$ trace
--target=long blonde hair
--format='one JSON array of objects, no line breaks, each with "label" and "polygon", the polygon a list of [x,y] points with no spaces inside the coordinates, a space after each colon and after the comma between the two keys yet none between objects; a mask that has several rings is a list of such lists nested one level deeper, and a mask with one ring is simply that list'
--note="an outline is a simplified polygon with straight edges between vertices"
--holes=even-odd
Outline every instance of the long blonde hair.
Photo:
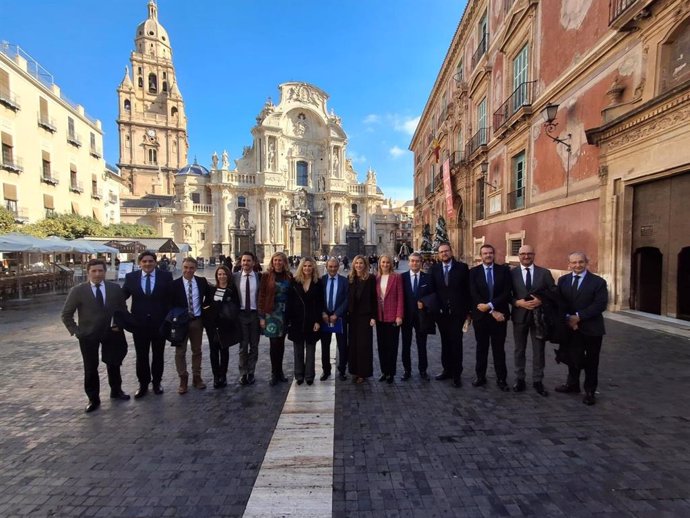
[{"label": "long blonde hair", "polygon": [[355,256],[352,261],[352,267],[350,272],[348,276],[349,279],[349,283],[353,283],[354,279],[358,277],[354,265],[357,260],[361,259],[364,263],[365,267],[363,275],[360,278],[364,280],[368,279],[369,275],[369,264],[368,260],[365,256],[360,254]]},{"label": "long blonde hair", "polygon": [[390,274],[394,273],[394,263],[392,257],[389,255],[385,254],[378,257],[378,275],[383,275],[383,273],[381,265],[382,259],[387,258],[390,264]]},{"label": "long blonde hair", "polygon": [[303,271],[304,264],[308,262],[312,264],[313,268],[312,269],[311,282],[314,283],[318,282],[319,278],[316,262],[313,257],[303,257],[300,262],[298,266],[297,270],[294,276],[295,281],[304,285],[305,279]]}]

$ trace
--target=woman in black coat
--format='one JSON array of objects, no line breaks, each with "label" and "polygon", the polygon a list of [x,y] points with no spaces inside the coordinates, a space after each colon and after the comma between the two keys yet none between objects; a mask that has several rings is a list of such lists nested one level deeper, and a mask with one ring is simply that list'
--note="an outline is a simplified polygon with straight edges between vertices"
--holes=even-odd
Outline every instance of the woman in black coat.
[{"label": "woman in black coat", "polygon": [[353,381],[360,384],[373,375],[373,328],[376,322],[378,306],[375,277],[370,274],[368,261],[363,255],[357,255],[352,262],[352,270],[349,275],[348,306],[348,347],[349,369],[353,377]]},{"label": "woman in black coat", "polygon": [[241,338],[241,331],[238,321],[238,317],[240,305],[240,299],[230,271],[226,266],[222,265],[216,269],[215,274],[216,285],[210,291],[205,301],[203,319],[209,342],[211,364],[214,377],[214,388],[221,388],[227,386],[227,374],[229,359],[229,347],[238,343]]},{"label": "woman in black coat", "polygon": [[294,376],[300,386],[306,379],[307,385],[312,385],[315,377],[315,353],[316,343],[320,337],[320,327],[325,304],[323,289],[318,274],[315,259],[306,257],[301,260],[291,286],[286,307],[288,326],[288,338],[293,341],[294,357]]}]

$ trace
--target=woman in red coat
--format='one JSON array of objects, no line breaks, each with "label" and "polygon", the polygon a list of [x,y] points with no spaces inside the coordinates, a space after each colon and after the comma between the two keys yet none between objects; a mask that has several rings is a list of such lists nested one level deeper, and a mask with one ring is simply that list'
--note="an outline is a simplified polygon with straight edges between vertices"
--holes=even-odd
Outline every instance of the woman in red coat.
[{"label": "woman in red coat", "polygon": [[378,351],[381,370],[382,374],[378,381],[393,383],[396,369],[400,329],[404,314],[403,286],[401,276],[393,271],[393,261],[389,255],[381,255],[378,262],[378,274],[376,278],[376,286],[378,305],[378,310],[376,322]]}]

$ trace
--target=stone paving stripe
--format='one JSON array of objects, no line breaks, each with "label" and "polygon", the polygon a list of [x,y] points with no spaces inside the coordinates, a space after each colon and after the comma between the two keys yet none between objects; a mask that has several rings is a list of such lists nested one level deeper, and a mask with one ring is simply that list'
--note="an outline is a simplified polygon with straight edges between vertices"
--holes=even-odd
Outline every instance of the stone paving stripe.
[{"label": "stone paving stripe", "polygon": [[[333,459],[335,412],[335,375],[324,382],[319,381],[321,359],[320,344],[317,344],[316,353],[317,378],[312,386],[298,384],[293,380],[292,384],[245,510],[244,518],[263,518],[271,516],[287,517],[292,516],[326,518],[332,516],[333,482]],[[331,364],[336,360],[332,356]],[[336,348],[332,347],[333,356]]]}]

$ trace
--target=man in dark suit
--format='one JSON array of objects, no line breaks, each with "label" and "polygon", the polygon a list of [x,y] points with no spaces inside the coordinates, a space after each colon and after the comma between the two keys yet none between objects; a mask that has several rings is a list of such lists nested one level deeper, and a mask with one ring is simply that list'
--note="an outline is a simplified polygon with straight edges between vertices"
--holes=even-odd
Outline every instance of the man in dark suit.
[{"label": "man in dark suit", "polygon": [[598,369],[600,353],[605,328],[603,314],[608,304],[608,292],[605,280],[588,270],[588,258],[584,252],[573,252],[568,257],[571,273],[561,276],[558,281],[558,291],[568,311],[565,316],[568,327],[568,347],[576,360],[570,365],[566,383],[556,388],[556,392],[569,393],[580,393],[580,373],[584,368],[585,374],[584,386],[585,396],[582,402],[588,405],[595,405],[595,394],[598,383]]},{"label": "man in dark suit", "polygon": [[202,305],[209,292],[209,283],[204,277],[194,276],[198,264],[195,258],[188,257],[183,260],[182,268],[183,276],[173,281],[171,288],[172,298],[172,307],[186,308],[190,317],[187,340],[181,345],[176,347],[175,360],[176,367],[180,380],[178,394],[185,394],[188,390],[188,382],[189,378],[186,359],[187,343],[191,344],[192,356],[192,364],[193,386],[198,389],[205,389],[206,385],[201,376],[202,350],[203,325],[202,318]]},{"label": "man in dark suit", "polygon": [[260,336],[260,329],[258,311],[258,297],[261,273],[254,271],[255,257],[252,252],[246,251],[241,254],[239,262],[241,270],[233,274],[233,280],[240,296],[240,311],[238,317],[241,330],[241,337],[239,355],[240,385],[246,385],[255,384],[255,370],[258,358],[258,347]]},{"label": "man in dark suit", "polygon": [[443,242],[438,248],[438,254],[439,262],[433,265],[430,273],[437,296],[438,308],[437,322],[441,338],[442,350],[442,372],[436,376],[437,380],[453,379],[455,387],[461,387],[461,375],[463,368],[463,325],[470,311],[469,274],[468,266],[464,263],[454,259],[451,245]]},{"label": "man in dark suit", "polygon": [[427,382],[429,378],[427,372],[428,365],[427,356],[427,331],[424,327],[424,320],[419,313],[425,310],[422,299],[434,293],[432,277],[421,270],[422,262],[422,255],[413,252],[409,257],[410,271],[402,273],[402,278],[404,294],[404,316],[402,326],[402,361],[404,369],[403,380],[408,380],[411,376],[411,355],[412,333],[413,329],[415,333],[418,355],[418,366],[420,377]]},{"label": "man in dark suit", "polygon": [[[105,282],[106,262],[100,259],[91,259],[86,266],[88,281],[71,288],[62,310],[61,320],[70,333],[78,338],[84,366],[84,388],[89,401],[85,409],[87,413],[96,410],[100,405],[100,381],[98,372],[99,360],[99,346],[108,347],[108,339],[111,332],[123,333],[120,329],[114,326],[113,319],[117,311],[127,312],[124,296],[119,285],[112,282]],[[120,363],[114,362],[106,364],[109,384],[111,389],[110,398],[120,400],[129,400],[130,396],[124,393],[121,387]],[[78,324],[74,319],[75,310],[78,317]]]},{"label": "man in dark suit", "polygon": [[549,270],[535,265],[534,261],[535,255],[533,247],[529,245],[523,245],[518,252],[520,266],[511,270],[512,287],[511,316],[513,323],[514,341],[515,345],[514,354],[516,382],[512,389],[516,392],[521,392],[526,389],[525,376],[527,337],[531,334],[532,350],[532,372],[533,388],[542,396],[548,396],[543,384],[543,380],[545,361],[545,339],[536,337],[535,315],[534,310],[542,305],[540,299],[532,295],[536,292],[552,290],[554,286],[553,276]]},{"label": "man in dark suit", "polygon": [[509,306],[511,290],[511,278],[508,266],[495,264],[494,259],[495,251],[492,245],[486,244],[481,247],[480,252],[482,263],[470,270],[470,289],[472,301],[472,315],[476,341],[476,376],[472,384],[475,388],[487,384],[486,374],[488,363],[488,354],[490,346],[493,353],[494,367],[497,378],[497,386],[504,391],[510,390],[507,384],[507,371],[504,348],[507,329],[507,320],[509,316]]},{"label": "man in dark suit", "polygon": [[[171,273],[156,268],[156,256],[154,252],[144,251],[138,256],[139,271],[131,272],[126,275],[123,287],[123,293],[126,299],[132,296],[131,311],[137,327],[133,334],[136,354],[136,371],[139,387],[135,394],[136,400],[147,395],[149,384],[152,380],[154,394],[163,394],[161,383],[164,367],[165,338],[159,332],[161,326],[170,307],[170,290],[173,279]],[[152,355],[149,364],[149,350]]]},{"label": "man in dark suit", "polygon": [[347,312],[348,302],[348,292],[349,284],[347,278],[338,274],[340,265],[338,259],[331,257],[326,263],[327,274],[322,277],[324,292],[325,310],[322,315],[325,325],[322,326],[321,343],[322,374],[319,380],[324,381],[331,375],[330,352],[330,347],[333,333],[329,332],[327,326],[334,326],[340,318],[342,325],[342,333],[336,333],[338,356],[339,380],[347,380],[346,374],[348,357],[347,342],[347,326],[344,320]]}]

